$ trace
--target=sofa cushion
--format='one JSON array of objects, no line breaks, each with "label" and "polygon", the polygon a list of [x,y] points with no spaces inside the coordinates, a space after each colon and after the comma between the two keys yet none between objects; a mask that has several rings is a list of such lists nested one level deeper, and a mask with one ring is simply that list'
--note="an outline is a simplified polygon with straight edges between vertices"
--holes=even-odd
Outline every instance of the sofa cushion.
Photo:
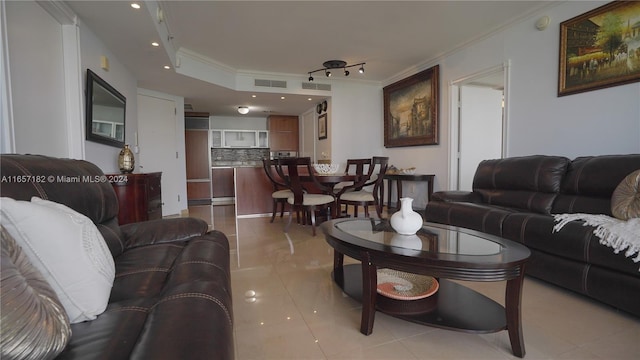
[{"label": "sofa cushion", "polygon": [[529,156],[487,160],[480,162],[475,174],[473,182],[473,191],[481,194],[484,202],[488,204],[533,211],[538,213],[549,214],[553,203],[559,190],[562,178],[570,161],[566,157],[535,155]]},{"label": "sofa cushion", "polygon": [[72,334],[66,313],[56,294],[36,267],[32,265],[22,249],[5,229],[0,227],[2,248],[0,261],[1,271],[0,299],[2,308],[0,326],[0,357],[4,359],[50,359],[62,352]]},{"label": "sofa cushion", "polygon": [[619,219],[626,220],[640,217],[640,169],[633,172],[624,178],[616,188],[613,193],[611,200],[611,206],[612,214]]},{"label": "sofa cushion", "polygon": [[624,178],[632,172],[640,169],[640,154],[633,154],[629,155],[607,155],[576,158],[571,164],[563,181],[560,194],[553,205],[552,214],[572,213],[602,214],[612,216],[611,207],[611,196],[616,188]]},{"label": "sofa cushion", "polygon": [[115,266],[111,254],[98,230],[91,220],[66,206],[34,197],[31,202],[19,201],[9,198],[2,198],[1,221],[8,231],[23,248],[28,257],[41,272],[56,292],[68,315],[71,323],[95,319],[106,308],[115,273]]}]

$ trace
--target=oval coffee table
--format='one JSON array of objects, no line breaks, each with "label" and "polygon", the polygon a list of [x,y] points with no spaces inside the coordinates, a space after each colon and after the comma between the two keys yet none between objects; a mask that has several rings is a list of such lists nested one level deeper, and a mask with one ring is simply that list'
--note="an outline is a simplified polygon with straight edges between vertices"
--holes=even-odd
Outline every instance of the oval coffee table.
[{"label": "oval coffee table", "polygon": [[[361,333],[368,335],[372,333],[376,309],[407,321],[448,329],[476,333],[487,333],[507,330],[514,355],[524,358],[525,352],[521,320],[521,297],[525,265],[530,255],[529,249],[524,245],[498,237],[467,229],[431,223],[425,223],[415,236],[406,236],[395,233],[386,220],[363,218],[329,220],[321,225],[328,244],[334,248],[334,260],[333,279],[348,295],[361,301],[363,305],[361,325]],[[377,294],[377,268],[387,268],[417,274],[434,276],[439,282],[439,289],[434,295],[418,300],[398,300]],[[468,287],[447,279],[471,281],[506,281],[505,307]],[[344,255],[360,260],[361,264],[344,265]]]}]

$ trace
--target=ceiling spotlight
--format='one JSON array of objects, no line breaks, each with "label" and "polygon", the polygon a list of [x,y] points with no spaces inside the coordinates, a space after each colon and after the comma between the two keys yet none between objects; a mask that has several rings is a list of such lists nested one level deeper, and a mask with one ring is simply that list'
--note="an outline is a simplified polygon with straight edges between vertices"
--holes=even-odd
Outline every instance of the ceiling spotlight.
[{"label": "ceiling spotlight", "polygon": [[131,7],[135,9],[139,9],[142,7],[137,3],[131,3]]},{"label": "ceiling spotlight", "polygon": [[359,72],[364,74],[364,67],[365,63],[359,63],[351,65],[348,65],[347,62],[340,60],[331,60],[323,62],[324,67],[319,69],[308,72],[309,76],[308,80],[311,82],[314,80],[312,74],[317,72],[324,71],[326,77],[331,77],[332,75],[331,70],[336,69],[343,69],[345,77],[349,76],[350,72],[347,68],[355,67],[359,67]]},{"label": "ceiling spotlight", "polygon": [[154,41],[154,42],[151,43],[152,46],[157,47],[159,46],[159,43]]},{"label": "ceiling spotlight", "polygon": [[237,109],[239,113],[244,115],[245,114],[249,113],[249,107],[245,106],[239,106],[241,107],[237,107],[239,108]]},{"label": "ceiling spotlight", "polygon": [[170,68],[170,66],[169,65],[165,65],[163,68],[167,70],[171,69]]}]

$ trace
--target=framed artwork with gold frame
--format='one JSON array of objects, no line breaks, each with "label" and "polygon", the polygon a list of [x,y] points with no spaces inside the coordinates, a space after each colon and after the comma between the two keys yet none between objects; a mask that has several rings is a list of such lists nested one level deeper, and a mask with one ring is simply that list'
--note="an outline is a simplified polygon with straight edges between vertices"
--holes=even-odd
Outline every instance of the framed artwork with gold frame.
[{"label": "framed artwork with gold frame", "polygon": [[640,1],[615,1],[560,23],[560,50],[558,96],[562,96],[640,81]]},{"label": "framed artwork with gold frame", "polygon": [[383,88],[384,106],[384,147],[396,147],[438,144],[439,66],[435,66]]}]

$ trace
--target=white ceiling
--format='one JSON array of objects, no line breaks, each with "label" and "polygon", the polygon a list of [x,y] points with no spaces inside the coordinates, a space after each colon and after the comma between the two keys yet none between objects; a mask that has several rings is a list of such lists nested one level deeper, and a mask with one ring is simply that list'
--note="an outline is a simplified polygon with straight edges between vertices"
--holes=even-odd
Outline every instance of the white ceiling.
[{"label": "white ceiling", "polygon": [[321,68],[323,61],[337,59],[353,63],[366,62],[364,76],[353,70],[347,80],[340,72],[328,80],[321,72],[314,75],[316,82],[354,81],[358,78],[383,84],[404,73],[410,73],[424,64],[521,19],[547,5],[552,1],[268,1],[158,1],[171,36],[171,49],[151,47],[151,41],[160,41],[154,17],[146,7],[154,4],[140,2],[143,9],[133,10],[128,1],[71,1],[66,3],[137,78],[139,87],[185,97],[185,103],[193,104],[193,110],[209,112],[213,115],[239,116],[235,109],[240,105],[249,105],[254,111],[245,116],[263,116],[267,113],[299,114],[311,108],[323,98],[317,96],[289,95],[282,101],[279,94],[258,93],[258,98],[251,98],[251,92],[240,92],[182,75],[161,67],[172,62],[166,52],[174,53],[180,49],[194,53],[241,73],[299,75],[306,81],[309,71]]}]

